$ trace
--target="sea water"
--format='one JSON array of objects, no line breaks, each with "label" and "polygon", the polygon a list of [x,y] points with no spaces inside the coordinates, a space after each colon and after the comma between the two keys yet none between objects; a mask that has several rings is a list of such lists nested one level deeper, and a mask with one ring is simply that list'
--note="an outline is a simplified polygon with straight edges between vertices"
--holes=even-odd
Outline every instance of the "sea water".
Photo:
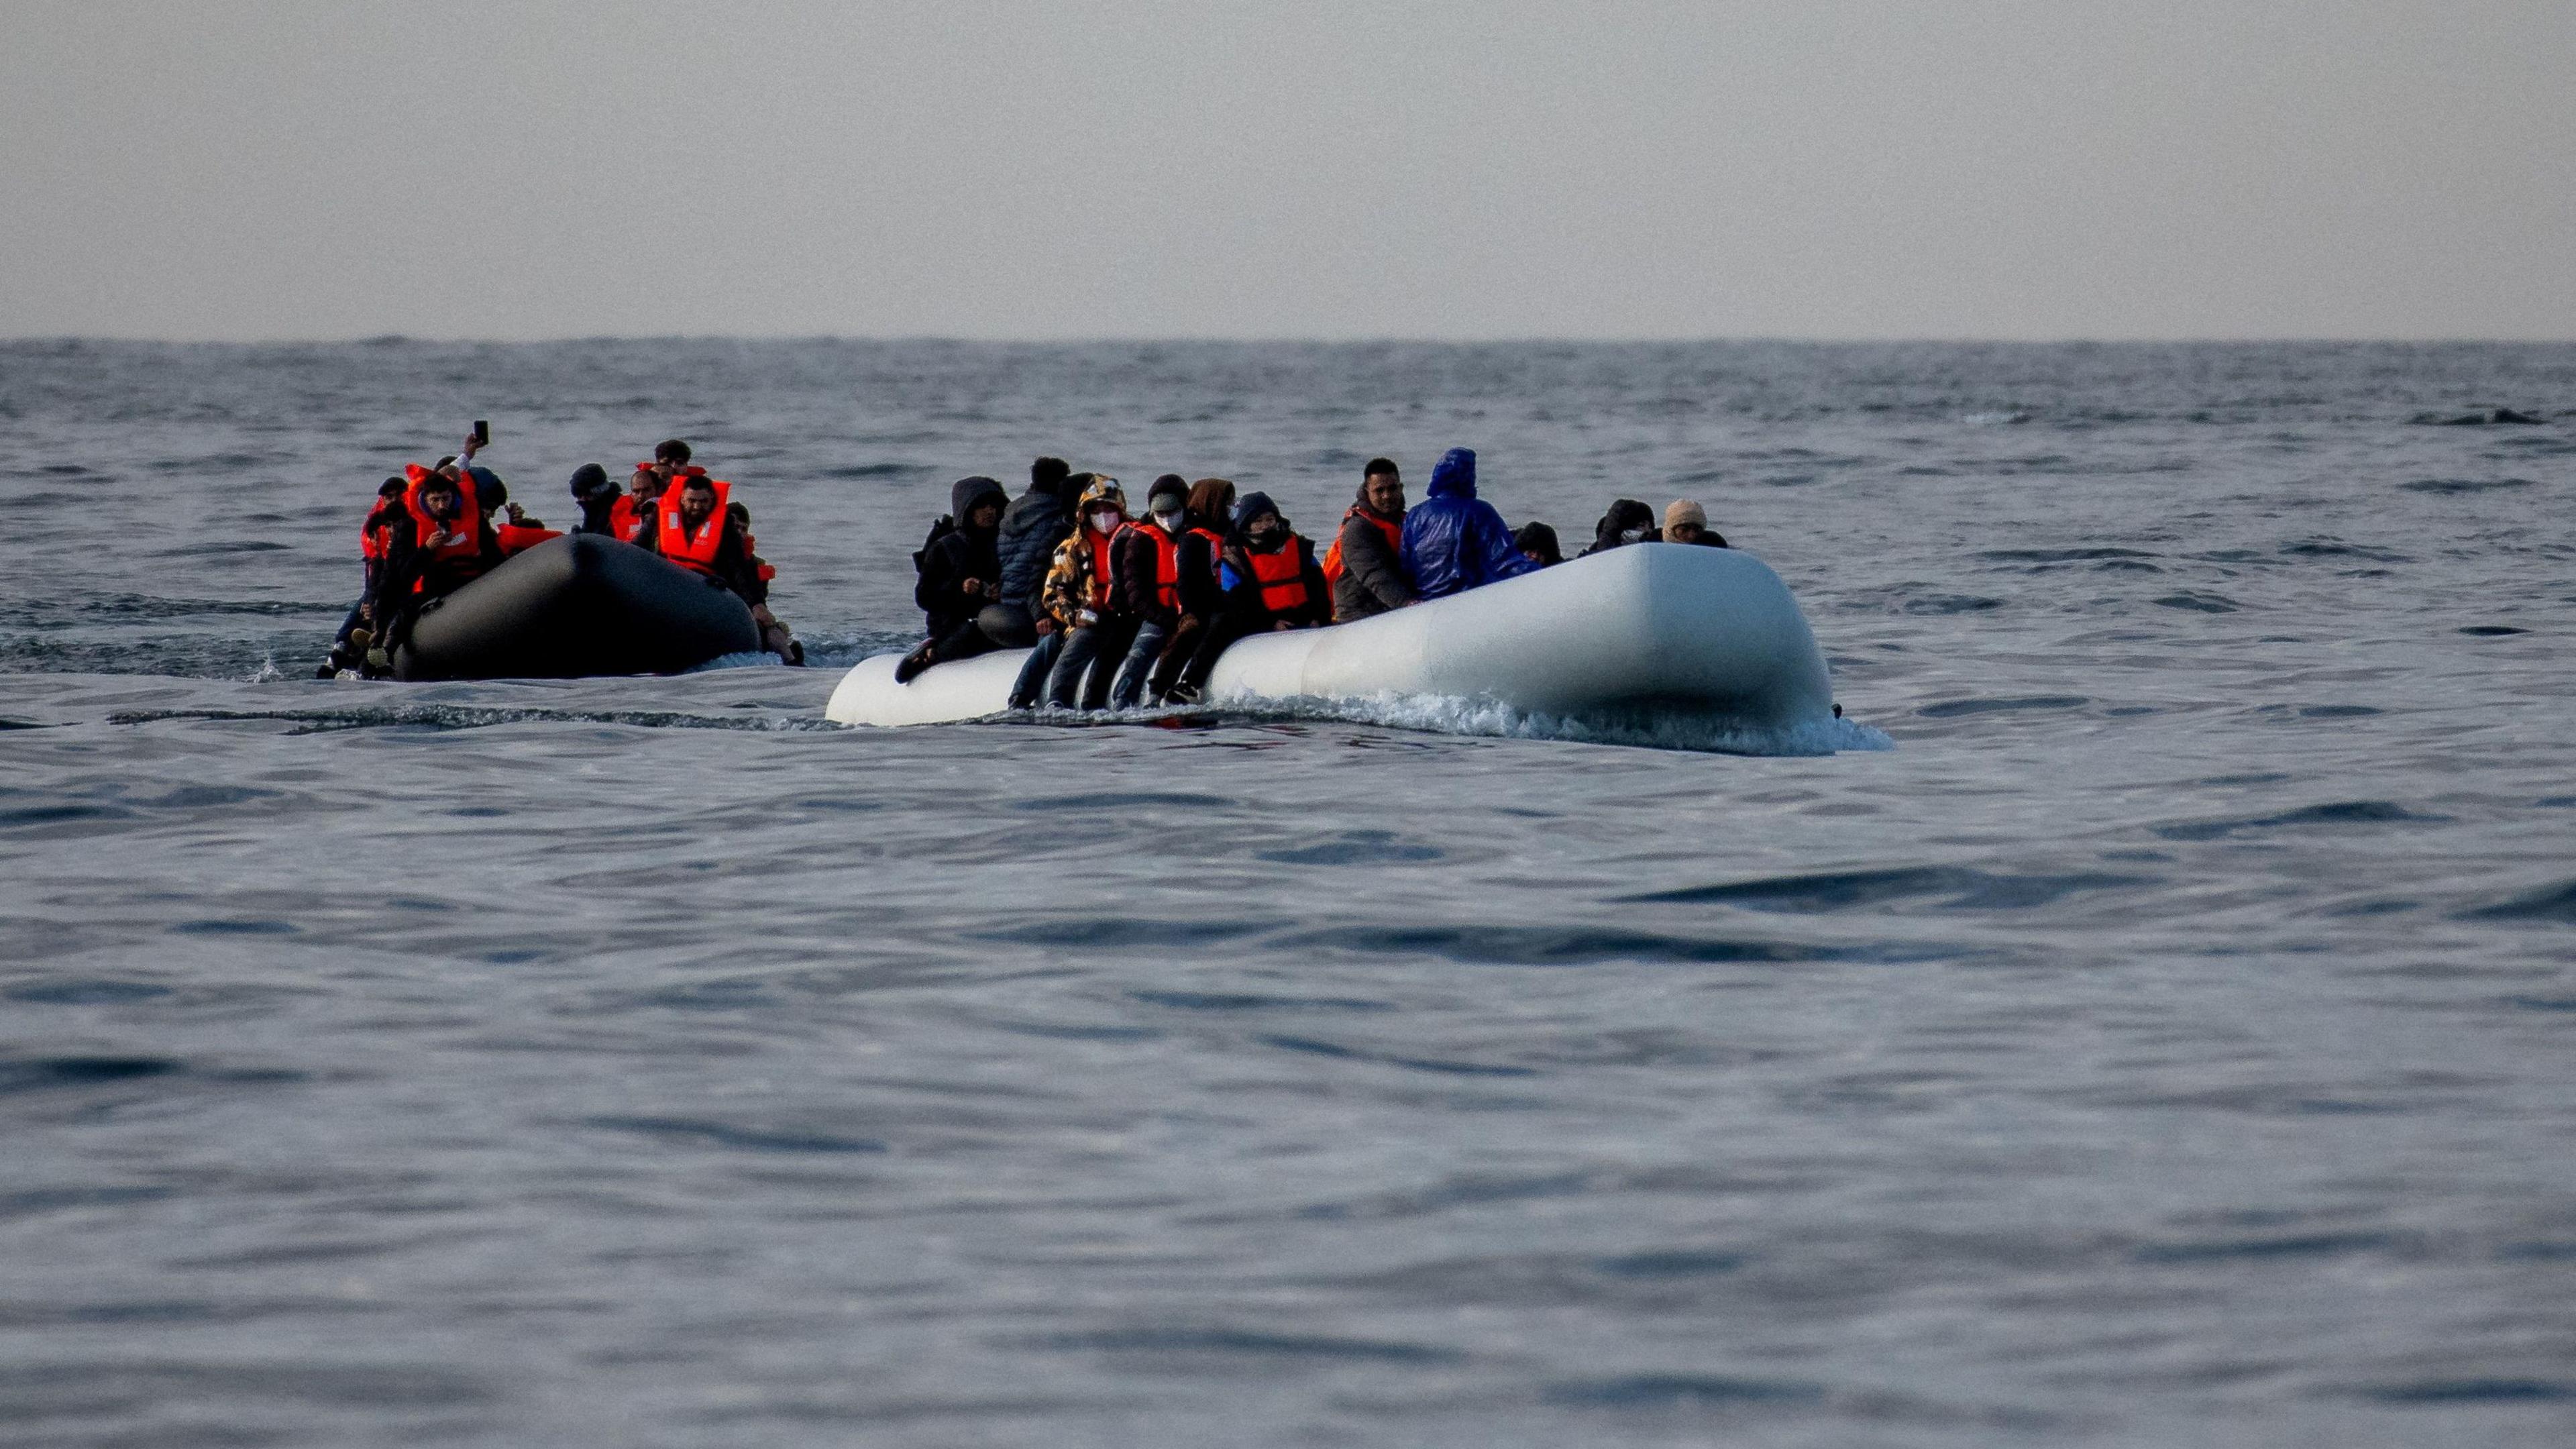
[{"label": "sea water", "polygon": [[[2455,346],[1153,345],[603,341],[502,348],[389,340],[329,346],[0,345],[0,1444],[2561,1445],[2576,1430],[2576,348]],[[1039,452],[1142,485],[1166,470],[1268,490],[1309,537],[1328,538],[1370,455],[1394,455],[1415,491],[1447,446],[1477,448],[1486,498],[1580,546],[1612,497],[1689,498],[1787,579],[1823,644],[1855,733],[1827,758],[1636,748],[1427,701],[1362,711],[844,731],[819,719],[840,665],[916,638],[908,556],[962,474],[1020,482]],[[668,679],[412,686],[310,677],[357,585],[356,533],[378,479],[449,450],[478,416],[514,497],[560,526],[577,463],[626,468],[672,434],[735,486],[817,668],[735,667]]]}]

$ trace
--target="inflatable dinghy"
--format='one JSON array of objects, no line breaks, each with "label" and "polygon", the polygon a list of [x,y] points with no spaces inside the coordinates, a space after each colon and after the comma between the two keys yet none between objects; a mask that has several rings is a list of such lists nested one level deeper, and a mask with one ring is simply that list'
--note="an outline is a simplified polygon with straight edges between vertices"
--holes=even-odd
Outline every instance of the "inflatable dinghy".
[{"label": "inflatable dinghy", "polygon": [[761,649],[760,637],[746,604],[721,584],[632,545],[598,536],[576,534],[552,539],[516,554],[479,579],[424,607],[393,663],[394,678],[409,681],[500,678],[563,678],[680,672],[724,655]]},{"label": "inflatable dinghy", "polygon": [[[1756,557],[1738,550],[1650,542],[1621,547],[1460,594],[1351,623],[1245,638],[1222,655],[1205,691],[1205,704],[1298,700],[1361,701],[1431,697],[1502,706],[1521,713],[1620,729],[1655,728],[1680,720],[1772,734],[1829,722],[1832,699],[1827,669],[1809,626],[1780,578]],[[868,658],[848,672],[828,702],[827,718],[837,723],[890,726],[962,721],[1003,712],[1027,650],[1009,650],[931,667],[906,685],[894,682],[895,653]]]}]

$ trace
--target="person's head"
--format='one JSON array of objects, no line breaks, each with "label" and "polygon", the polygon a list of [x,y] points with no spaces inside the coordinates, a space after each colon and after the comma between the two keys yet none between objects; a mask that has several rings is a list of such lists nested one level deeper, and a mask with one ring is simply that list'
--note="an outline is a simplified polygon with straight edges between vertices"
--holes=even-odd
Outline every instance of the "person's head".
[{"label": "person's head", "polygon": [[1094,533],[1105,536],[1116,533],[1125,524],[1127,513],[1126,498],[1117,480],[1103,475],[1085,475],[1087,481],[1081,493],[1076,512],[1083,526]]},{"label": "person's head", "polygon": [[399,476],[389,476],[380,484],[377,496],[381,500],[392,500],[400,497],[408,486],[407,480]]},{"label": "person's head", "polygon": [[571,477],[569,486],[571,495],[577,502],[587,504],[615,494],[616,486],[608,477],[604,468],[596,463],[586,463],[575,470]]},{"label": "person's head", "polygon": [[746,506],[739,502],[729,502],[726,507],[726,517],[739,529],[748,530],[751,522],[751,516]]},{"label": "person's head", "polygon": [[957,526],[976,532],[989,532],[997,528],[1007,500],[1002,484],[988,476],[976,475],[958,480],[952,487],[950,516]]},{"label": "person's head", "polygon": [[488,518],[508,503],[508,489],[503,479],[491,470],[478,466],[469,466],[464,470],[467,480],[471,482],[479,511]]},{"label": "person's head", "polygon": [[1636,500],[1622,498],[1613,501],[1597,529],[1595,546],[1606,547],[1652,540],[1655,532],[1653,511],[1645,504]]},{"label": "person's head", "polygon": [[1430,498],[1459,498],[1472,499],[1476,497],[1476,455],[1473,450],[1461,447],[1448,449],[1434,466],[1426,491]]},{"label": "person's head", "polygon": [[1189,486],[1178,474],[1165,474],[1156,479],[1149,490],[1147,507],[1156,524],[1169,534],[1177,535],[1185,529],[1189,506]]},{"label": "person's head", "polygon": [[421,507],[430,517],[444,521],[454,519],[460,510],[461,497],[455,480],[443,473],[434,473],[420,484],[419,499]]},{"label": "person's head", "polygon": [[1269,552],[1282,544],[1290,531],[1288,523],[1265,493],[1255,492],[1243,496],[1235,507],[1233,522],[1235,532],[1246,546],[1256,552]]},{"label": "person's head", "polygon": [[1702,505],[1693,500],[1677,500],[1667,506],[1664,514],[1662,536],[1664,541],[1682,544],[1694,544],[1700,542],[1707,531],[1706,513]]},{"label": "person's head", "polygon": [[1062,458],[1042,456],[1032,462],[1030,473],[1032,493],[1062,498],[1072,475],[1069,466]]},{"label": "person's head", "polygon": [[716,492],[711,480],[701,472],[684,478],[679,485],[679,512],[684,524],[693,529],[703,523],[715,510]]},{"label": "person's head", "polygon": [[1402,482],[1397,466],[1392,460],[1381,457],[1372,459],[1366,464],[1358,498],[1362,505],[1382,518],[1392,520],[1402,517],[1406,506]]},{"label": "person's head", "polygon": [[653,501],[658,499],[667,486],[670,474],[653,462],[641,462],[636,465],[629,486],[635,497],[642,501]]},{"label": "person's head", "polygon": [[1229,526],[1235,504],[1236,488],[1232,481],[1219,478],[1203,478],[1192,485],[1188,501],[1188,512],[1194,525],[1222,531]]},{"label": "person's head", "polygon": [[1523,526],[1514,536],[1514,546],[1522,555],[1543,566],[1550,566],[1564,562],[1558,537],[1550,525],[1539,521],[1533,521]]},{"label": "person's head", "polygon": [[674,471],[689,464],[693,456],[691,446],[683,440],[674,438],[663,441],[655,446],[654,463],[666,471]]}]

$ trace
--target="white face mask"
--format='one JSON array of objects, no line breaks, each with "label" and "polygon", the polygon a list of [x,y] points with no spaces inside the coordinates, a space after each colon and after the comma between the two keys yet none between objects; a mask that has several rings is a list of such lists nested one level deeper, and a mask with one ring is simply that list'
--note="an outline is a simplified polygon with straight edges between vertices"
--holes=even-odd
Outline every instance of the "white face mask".
[{"label": "white face mask", "polygon": [[1640,528],[1631,528],[1622,531],[1620,537],[1625,542],[1633,543],[1642,540],[1647,530]]},{"label": "white face mask", "polygon": [[1175,535],[1182,531],[1186,516],[1183,512],[1167,512],[1154,514],[1157,523],[1168,533]]},{"label": "white face mask", "polygon": [[1099,533],[1106,534],[1113,532],[1119,527],[1123,520],[1120,514],[1106,511],[1097,511],[1090,516],[1093,529]]}]

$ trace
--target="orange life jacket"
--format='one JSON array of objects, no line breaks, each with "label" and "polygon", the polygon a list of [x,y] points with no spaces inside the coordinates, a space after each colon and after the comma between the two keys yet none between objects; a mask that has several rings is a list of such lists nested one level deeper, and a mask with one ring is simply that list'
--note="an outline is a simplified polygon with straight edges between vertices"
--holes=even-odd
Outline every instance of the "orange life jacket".
[{"label": "orange life jacket", "polygon": [[649,510],[640,513],[635,495],[622,493],[611,503],[609,514],[611,535],[620,541],[633,543],[640,539],[646,527],[653,521]]},{"label": "orange life jacket", "polygon": [[1138,521],[1130,521],[1121,532],[1138,531],[1151,539],[1155,552],[1156,603],[1163,609],[1177,609],[1179,570],[1177,537],[1167,534],[1159,525]]},{"label": "orange life jacket", "polygon": [[[1344,523],[1355,517],[1361,518],[1379,530],[1385,537],[1389,548],[1401,556],[1401,522],[1389,522],[1363,506],[1355,504],[1344,515]],[[1340,530],[1337,534],[1320,565],[1328,585],[1336,585],[1346,569],[1343,559]]]},{"label": "orange life jacket", "polygon": [[[449,565],[451,569],[475,566],[481,559],[480,514],[475,486],[470,476],[455,480],[452,486],[458,498],[456,516],[445,524],[430,515],[421,501],[424,483],[437,476],[412,464],[405,472],[415,474],[401,499],[415,526],[415,544],[435,564]],[[415,582],[415,593],[423,589],[426,579]]]},{"label": "orange life jacket", "polygon": [[657,547],[666,559],[711,576],[727,520],[726,507],[729,497],[730,482],[710,479],[716,493],[713,508],[693,533],[684,525],[680,511],[680,482],[676,479],[663,495],[664,502],[658,507]]},{"label": "orange life jacket", "polygon": [[361,532],[361,545],[362,559],[371,564],[383,561],[390,555],[393,505],[380,497],[368,515]]},{"label": "orange life jacket", "polygon": [[1087,521],[1083,526],[1084,540],[1089,549],[1091,566],[1087,602],[1096,608],[1104,605],[1111,599],[1111,551],[1118,530],[1104,536],[1091,529]]},{"label": "orange life jacket", "polygon": [[1309,601],[1308,587],[1303,579],[1303,560],[1305,548],[1301,539],[1292,533],[1280,549],[1270,553],[1252,553],[1247,550],[1245,556],[1257,579],[1263,604],[1273,615],[1282,614],[1305,606]]},{"label": "orange life jacket", "polygon": [[756,537],[745,531],[742,536],[743,552],[752,564],[757,577],[764,584],[774,581],[776,574],[774,566],[757,556]]},{"label": "orange life jacket", "polygon": [[495,527],[497,541],[503,556],[510,556],[548,540],[562,536],[561,531],[515,524],[503,524]]}]

